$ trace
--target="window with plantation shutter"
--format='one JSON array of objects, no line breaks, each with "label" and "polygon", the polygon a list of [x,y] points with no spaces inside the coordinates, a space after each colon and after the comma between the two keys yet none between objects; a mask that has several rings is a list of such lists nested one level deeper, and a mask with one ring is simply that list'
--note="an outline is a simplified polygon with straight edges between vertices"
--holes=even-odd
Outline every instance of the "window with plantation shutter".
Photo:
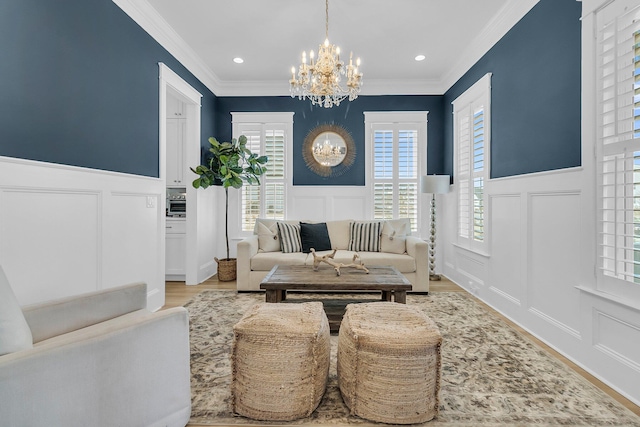
[{"label": "window with plantation shutter", "polygon": [[272,114],[273,122],[251,122],[256,116],[252,113],[234,113],[234,138],[244,134],[248,138],[247,146],[252,152],[268,156],[267,171],[260,177],[261,185],[244,185],[241,191],[240,205],[241,231],[253,231],[255,224],[255,219],[260,218],[284,219],[286,211],[286,188],[288,180],[286,164],[286,145],[291,134],[292,122],[292,113],[283,113],[282,117],[276,114]]},{"label": "window with plantation shutter", "polygon": [[486,226],[485,185],[489,178],[488,154],[490,142],[490,84],[491,74],[487,74],[461,95],[453,101],[454,125],[454,147],[455,153],[454,180],[457,184],[458,194],[457,230],[459,243],[466,245],[471,248],[482,248],[486,238]]},{"label": "window with plantation shutter", "polygon": [[[419,221],[419,188],[418,183],[425,161],[420,159],[419,153],[425,153],[426,127],[426,113],[405,112],[406,116],[401,113],[365,113],[368,131],[370,136],[372,149],[371,175],[372,179],[373,219],[379,219],[410,218],[412,231],[417,232]],[[416,122],[416,118],[425,120]]]},{"label": "window with plantation shutter", "polygon": [[598,13],[597,56],[598,135],[596,146],[598,164],[597,169],[599,232],[598,238],[600,278],[606,281],[616,281],[640,283],[640,6],[633,2],[618,2]]}]

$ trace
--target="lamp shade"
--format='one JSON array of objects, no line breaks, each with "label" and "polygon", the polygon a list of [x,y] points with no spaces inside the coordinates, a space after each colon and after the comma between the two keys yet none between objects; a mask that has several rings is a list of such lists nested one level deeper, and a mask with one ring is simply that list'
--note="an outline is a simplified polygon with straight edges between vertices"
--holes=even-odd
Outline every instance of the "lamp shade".
[{"label": "lamp shade", "polygon": [[421,177],[421,189],[422,193],[439,194],[448,193],[449,189],[450,181],[449,175],[425,175]]}]

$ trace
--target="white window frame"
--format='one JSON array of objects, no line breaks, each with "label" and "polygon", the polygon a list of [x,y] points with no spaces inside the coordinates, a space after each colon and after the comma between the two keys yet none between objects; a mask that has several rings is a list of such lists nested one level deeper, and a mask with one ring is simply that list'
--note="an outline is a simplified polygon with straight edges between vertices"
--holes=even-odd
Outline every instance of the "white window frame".
[{"label": "white window frame", "polygon": [[[261,129],[263,130],[271,128],[280,130],[284,130],[285,139],[284,164],[284,177],[282,180],[284,183],[284,218],[287,218],[287,211],[290,204],[289,196],[291,193],[292,179],[293,133],[293,112],[263,112],[259,113],[245,112],[231,112],[232,118],[232,132],[233,138],[237,138],[242,135],[243,129]],[[241,237],[245,237],[252,234],[254,230],[242,230],[242,190],[233,192],[237,200],[232,203],[230,194],[230,210],[229,215],[230,225],[233,217],[235,234]],[[264,177],[261,177],[261,197],[260,218],[265,211],[263,194],[265,181]],[[235,207],[236,211],[232,213],[231,205]],[[266,153],[260,152],[261,156]],[[267,169],[269,165],[267,162]]]},{"label": "white window frame", "polygon": [[[376,180],[374,174],[374,155],[374,136],[376,130],[393,130],[395,139],[399,130],[416,130],[418,142],[417,151],[417,175],[415,181],[417,188],[417,198],[416,203],[417,213],[415,233],[426,229],[423,223],[423,203],[424,197],[420,190],[420,180],[422,175],[426,174],[427,154],[427,133],[428,111],[396,111],[394,112],[364,112],[365,118],[365,132],[366,148],[369,152],[366,164],[366,174],[368,182],[370,218],[374,219],[374,191]],[[393,178],[381,181],[392,183],[396,189],[401,183],[414,183],[413,179],[398,179],[397,165],[394,161],[394,169]],[[394,218],[398,218],[398,205],[394,202]],[[394,159],[397,159],[398,147],[394,144]],[[397,200],[398,195],[394,190],[394,200]]]},{"label": "white window frame", "polygon": [[[583,7],[583,25],[593,25],[594,41],[582,52],[586,63],[591,65],[583,78],[587,81],[593,78],[593,92],[587,92],[583,97],[583,106],[593,96],[595,108],[586,112],[591,112],[595,124],[593,141],[595,156],[596,194],[597,204],[596,257],[596,285],[599,290],[618,297],[638,300],[640,296],[640,283],[629,280],[634,273],[635,248],[633,243],[634,225],[634,182],[638,181],[633,172],[634,153],[640,152],[640,138],[633,138],[633,102],[632,78],[629,72],[630,64],[624,65],[631,52],[625,54],[618,30],[628,18],[640,19],[640,7],[634,0],[619,0],[600,4],[587,1]],[[616,27],[615,35],[616,47],[611,54],[615,61],[607,61],[602,53],[603,27],[613,23]],[[604,101],[608,89],[614,94],[613,98]],[[639,30],[640,26],[636,23],[635,29]],[[592,139],[586,135],[587,143]],[[632,40],[629,49],[634,46]]]},{"label": "white window frame", "polygon": [[[454,183],[457,193],[456,242],[460,246],[483,253],[489,253],[489,217],[490,213],[487,190],[490,179],[491,115],[491,73],[487,73],[462,94],[452,102],[453,108],[454,162]],[[483,159],[484,165],[482,171],[475,171],[473,167],[474,149],[473,132],[474,114],[482,109],[484,116],[484,148]],[[475,180],[482,180],[483,186],[483,195],[482,240],[474,239],[474,184]],[[468,124],[468,138],[460,132],[459,123],[466,120]],[[461,169],[461,158],[467,158],[465,167]],[[463,205],[460,199],[467,199],[467,204]]]}]

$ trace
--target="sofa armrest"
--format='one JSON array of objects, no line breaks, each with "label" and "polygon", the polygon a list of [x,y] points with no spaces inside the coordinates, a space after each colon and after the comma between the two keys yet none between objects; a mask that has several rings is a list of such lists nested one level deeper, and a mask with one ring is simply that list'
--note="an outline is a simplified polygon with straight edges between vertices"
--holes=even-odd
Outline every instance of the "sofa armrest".
[{"label": "sofa armrest", "polygon": [[237,290],[246,290],[250,288],[251,258],[258,253],[259,244],[257,235],[252,235],[238,242],[237,249]]},{"label": "sofa armrest", "polygon": [[182,306],[154,313],[141,310],[40,342],[34,348],[0,356],[0,417],[3,425],[128,426],[184,426],[188,422],[190,414],[190,363],[188,314]]},{"label": "sofa armrest", "polygon": [[147,296],[147,288],[145,283],[135,283],[122,286],[51,301],[45,303],[25,306],[22,310],[31,330],[34,343],[108,320],[138,310],[146,308]]},{"label": "sofa armrest", "polygon": [[413,288],[413,292],[428,292],[429,290],[428,250],[428,243],[424,240],[415,236],[407,236],[406,241],[406,246],[407,254],[411,256],[415,259],[416,267],[416,282]]}]

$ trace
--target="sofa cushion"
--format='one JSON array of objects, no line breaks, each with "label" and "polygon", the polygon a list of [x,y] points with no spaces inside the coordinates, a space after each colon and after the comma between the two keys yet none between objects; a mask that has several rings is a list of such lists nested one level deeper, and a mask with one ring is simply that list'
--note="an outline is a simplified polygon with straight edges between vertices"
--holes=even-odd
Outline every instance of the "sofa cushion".
[{"label": "sofa cushion", "polygon": [[389,221],[385,221],[382,228],[381,237],[381,251],[391,253],[402,254],[406,252],[406,237],[410,231],[410,225],[407,223],[402,223],[400,224]]},{"label": "sofa cushion", "polygon": [[262,224],[269,228],[276,225],[277,222],[283,222],[289,224],[298,225],[300,221],[296,220],[283,220],[264,218],[257,218],[255,222],[253,233],[253,234],[258,235],[259,233],[259,224]]},{"label": "sofa cushion", "polygon": [[25,318],[2,267],[0,267],[0,355],[2,355],[22,350],[28,349],[33,347],[32,333]]},{"label": "sofa cushion", "polygon": [[387,223],[391,225],[394,229],[398,229],[404,225],[407,232],[406,234],[407,236],[411,235],[411,223],[409,218],[398,218],[400,219],[386,220],[385,219],[385,223]]},{"label": "sofa cushion", "polygon": [[291,253],[273,252],[261,252],[263,253],[258,253],[251,258],[250,265],[251,270],[256,271],[269,271],[276,265],[305,265],[308,254],[300,252]]},{"label": "sofa cushion", "polygon": [[381,222],[352,222],[350,229],[350,240],[348,250],[355,251],[367,251],[376,252],[380,251],[380,244]]},{"label": "sofa cushion", "polygon": [[256,222],[256,229],[258,237],[259,246],[259,250],[266,252],[272,252],[281,250],[281,246],[277,224],[274,222],[271,226],[267,226],[264,222]]},{"label": "sofa cushion", "polygon": [[350,226],[353,220],[336,220],[334,221],[327,221],[326,224],[332,247],[333,248],[338,249],[347,250],[349,245],[350,239]]},{"label": "sofa cushion", "polygon": [[284,253],[288,253],[301,252],[302,248],[300,234],[300,225],[295,225],[289,224],[282,222],[278,222],[277,225],[279,231],[281,246],[281,251]]},{"label": "sofa cushion", "polygon": [[329,236],[326,223],[306,223],[300,222],[300,234],[302,246],[302,252],[309,253],[312,248],[316,251],[330,250],[332,247],[331,241]]},{"label": "sofa cushion", "polygon": [[383,252],[359,252],[362,261],[365,266],[392,266],[399,270],[402,273],[410,273],[416,271],[416,262],[414,258],[406,254],[395,254]]}]

